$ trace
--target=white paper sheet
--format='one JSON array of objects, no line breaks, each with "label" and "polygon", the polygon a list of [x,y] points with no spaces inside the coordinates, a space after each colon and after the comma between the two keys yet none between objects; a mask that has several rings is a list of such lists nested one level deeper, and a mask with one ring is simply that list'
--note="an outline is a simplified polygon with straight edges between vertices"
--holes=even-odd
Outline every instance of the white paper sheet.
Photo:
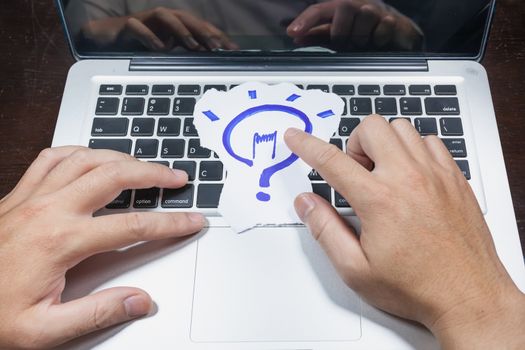
[{"label": "white paper sheet", "polygon": [[236,87],[226,92],[211,90],[207,91],[197,104],[194,113],[194,123],[200,137],[202,146],[217,152],[227,171],[227,176],[218,207],[219,212],[236,232],[242,232],[257,226],[277,226],[297,224],[301,223],[294,210],[293,202],[298,194],[313,191],[308,176],[311,168],[289,150],[284,141],[284,132],[291,127],[302,129],[327,142],[338,128],[345,104],[341,98],[334,94],[325,93],[319,90],[303,90],[292,84],[267,85],[262,83],[250,82]]}]

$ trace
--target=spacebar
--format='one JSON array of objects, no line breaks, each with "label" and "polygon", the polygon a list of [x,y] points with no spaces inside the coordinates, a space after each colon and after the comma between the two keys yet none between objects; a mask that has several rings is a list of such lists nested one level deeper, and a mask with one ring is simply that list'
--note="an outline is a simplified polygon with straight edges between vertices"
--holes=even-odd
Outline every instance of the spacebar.
[{"label": "spacebar", "polygon": [[132,141],[128,139],[91,139],[89,143],[89,148],[94,149],[107,149],[129,154],[131,153]]}]

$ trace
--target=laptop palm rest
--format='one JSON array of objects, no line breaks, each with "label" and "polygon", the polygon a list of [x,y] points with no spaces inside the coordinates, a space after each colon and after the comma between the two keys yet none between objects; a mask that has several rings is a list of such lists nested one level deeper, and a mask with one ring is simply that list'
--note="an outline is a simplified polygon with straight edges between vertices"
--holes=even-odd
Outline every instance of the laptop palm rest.
[{"label": "laptop palm rest", "polygon": [[198,247],[192,315],[191,337],[194,342],[260,342],[353,341],[361,338],[361,313],[359,297],[343,283],[318,245],[305,228],[259,228],[239,235],[226,228],[215,228],[199,240]]}]

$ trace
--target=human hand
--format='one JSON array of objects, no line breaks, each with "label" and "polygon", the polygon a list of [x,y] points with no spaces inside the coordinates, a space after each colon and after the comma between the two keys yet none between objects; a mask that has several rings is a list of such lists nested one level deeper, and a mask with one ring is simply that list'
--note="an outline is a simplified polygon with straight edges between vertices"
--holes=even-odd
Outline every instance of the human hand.
[{"label": "human hand", "polygon": [[131,40],[138,40],[147,48],[153,51],[166,51],[181,46],[193,51],[213,50],[215,49],[238,50],[239,48],[226,34],[212,24],[185,11],[162,7],[158,7],[153,9],[147,10],[124,17],[107,18],[88,22],[83,28],[82,33],[88,39],[96,42],[101,45],[109,45],[119,41],[125,42]]},{"label": "human hand", "polygon": [[396,120],[390,124],[381,116],[372,116],[364,119],[348,139],[347,155],[335,147],[296,129],[289,129],[284,137],[289,148],[311,166],[351,204],[361,222],[360,236],[341,218],[332,206],[320,197],[312,193],[300,195],[295,201],[296,210],[325,251],[346,283],[372,305],[399,316],[420,322],[430,329],[445,348],[516,348],[525,344],[525,333],[519,329],[525,322],[525,301],[498,258],[490,233],[472,190],[442,142],[435,135],[423,138],[405,119]]},{"label": "human hand", "polygon": [[290,37],[294,38],[296,43],[300,45],[305,45],[317,38],[328,38],[330,43],[337,49],[346,50],[356,47],[360,48],[369,45],[378,48],[390,48],[400,50],[413,50],[421,45],[423,35],[421,31],[413,21],[385,3],[381,0],[332,0],[312,5],[299,15],[287,28],[287,32]]},{"label": "human hand", "polygon": [[13,191],[0,201],[0,311],[0,348],[48,348],[88,333],[146,315],[151,309],[152,302],[150,296],[140,289],[128,287],[110,288],[76,300],[61,303],[61,295],[64,289],[66,271],[91,255],[120,248],[139,242],[184,236],[200,231],[205,223],[201,214],[165,213],[130,213],[93,217],[93,213],[113,200],[123,189],[159,187],[174,188],[183,186],[187,181],[187,174],[161,165],[141,162],[126,154],[103,150],[90,150],[80,147],[62,147],[44,150],[33,163]]}]

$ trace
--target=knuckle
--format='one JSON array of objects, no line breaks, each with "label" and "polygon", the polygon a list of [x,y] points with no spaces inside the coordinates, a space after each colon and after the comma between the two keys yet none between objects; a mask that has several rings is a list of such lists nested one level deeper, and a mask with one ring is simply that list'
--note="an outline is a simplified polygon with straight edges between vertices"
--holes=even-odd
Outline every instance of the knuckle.
[{"label": "knuckle", "polygon": [[135,238],[138,240],[142,240],[146,236],[149,225],[146,222],[145,218],[139,213],[131,213],[126,216],[125,223],[127,231]]},{"label": "knuckle", "polygon": [[167,10],[166,8],[162,6],[159,6],[153,9],[153,14],[160,16],[160,15],[164,14]]},{"label": "knuckle", "polygon": [[41,151],[40,151],[38,156],[37,158],[50,161],[51,160],[52,160],[56,157],[56,153],[53,148],[46,148]]},{"label": "knuckle", "polygon": [[329,165],[333,163],[340,154],[342,152],[336,146],[329,144],[331,145],[325,145],[319,153],[317,157],[317,159],[318,167],[317,165],[318,170]]},{"label": "knuckle", "polygon": [[99,167],[98,168],[98,175],[99,175],[115,185],[118,186],[122,183],[125,175],[125,172],[123,168],[120,163],[116,162],[108,162]]}]

